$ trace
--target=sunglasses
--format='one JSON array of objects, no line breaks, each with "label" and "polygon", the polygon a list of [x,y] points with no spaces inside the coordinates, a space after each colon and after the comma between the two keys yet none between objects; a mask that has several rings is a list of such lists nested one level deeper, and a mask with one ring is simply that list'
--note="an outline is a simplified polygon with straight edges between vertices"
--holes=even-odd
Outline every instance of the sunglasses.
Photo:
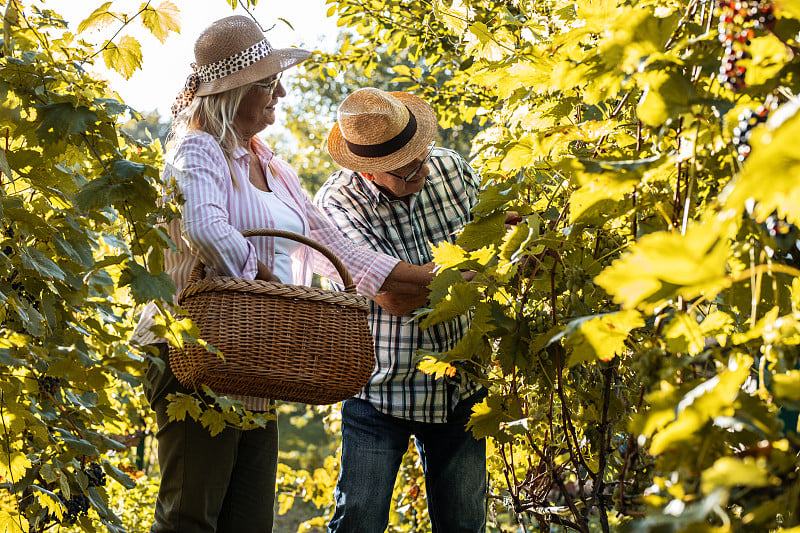
[{"label": "sunglasses", "polygon": [[401,180],[405,182],[411,181],[425,164],[430,160],[432,152],[436,145],[433,142],[428,148],[426,155],[413,171],[404,176],[399,175],[393,172],[386,171],[386,173]]},{"label": "sunglasses", "polygon": [[278,73],[275,79],[268,81],[263,81],[255,82],[251,85],[266,88],[271,95],[275,90],[280,81],[282,73]]}]

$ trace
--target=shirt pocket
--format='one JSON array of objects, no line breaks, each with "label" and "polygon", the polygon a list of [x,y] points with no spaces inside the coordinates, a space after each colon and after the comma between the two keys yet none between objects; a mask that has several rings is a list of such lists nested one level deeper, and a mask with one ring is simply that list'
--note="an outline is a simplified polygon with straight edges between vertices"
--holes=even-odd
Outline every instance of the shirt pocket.
[{"label": "shirt pocket", "polygon": [[457,239],[458,235],[469,220],[468,211],[457,203],[453,202],[448,202],[436,215],[429,220],[434,223],[429,225],[427,239],[433,243],[446,242],[453,243]]}]

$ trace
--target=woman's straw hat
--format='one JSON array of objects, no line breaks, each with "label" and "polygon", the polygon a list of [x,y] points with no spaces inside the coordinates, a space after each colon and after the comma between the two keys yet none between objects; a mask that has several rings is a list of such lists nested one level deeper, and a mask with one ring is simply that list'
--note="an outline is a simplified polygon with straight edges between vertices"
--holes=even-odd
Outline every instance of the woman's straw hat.
[{"label": "woman's straw hat", "polygon": [[353,171],[369,173],[391,171],[401,168],[421,155],[434,139],[438,125],[432,107],[420,98],[404,92],[385,92],[375,88],[362,88],[349,95],[338,108],[337,121],[328,135],[327,148],[330,155],[341,166]]},{"label": "woman's straw hat", "polygon": [[196,95],[201,96],[219,93],[273,76],[305,60],[312,54],[308,51],[296,48],[273,49],[256,23],[248,17],[238,15],[224,18],[215,22],[203,31],[197,40],[194,48],[197,72],[199,83]]}]

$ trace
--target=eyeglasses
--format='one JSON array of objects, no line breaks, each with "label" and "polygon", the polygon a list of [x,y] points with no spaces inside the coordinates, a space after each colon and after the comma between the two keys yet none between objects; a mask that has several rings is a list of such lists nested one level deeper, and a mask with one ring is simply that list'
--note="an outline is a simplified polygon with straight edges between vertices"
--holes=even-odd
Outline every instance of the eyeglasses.
[{"label": "eyeglasses", "polygon": [[282,72],[278,73],[275,79],[268,81],[264,81],[254,82],[252,85],[265,88],[269,91],[270,94],[274,93],[279,83],[281,78]]},{"label": "eyeglasses", "polygon": [[426,155],[413,171],[408,174],[404,176],[401,176],[392,172],[387,171],[386,173],[403,181],[408,182],[412,180],[426,163],[430,160],[432,152],[436,145],[433,142],[428,148]]}]

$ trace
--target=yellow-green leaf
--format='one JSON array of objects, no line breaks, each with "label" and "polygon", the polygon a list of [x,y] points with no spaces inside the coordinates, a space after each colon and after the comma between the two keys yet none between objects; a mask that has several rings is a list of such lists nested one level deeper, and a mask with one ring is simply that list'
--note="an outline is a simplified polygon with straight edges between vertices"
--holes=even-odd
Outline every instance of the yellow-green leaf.
[{"label": "yellow-green leaf", "polygon": [[513,227],[512,231],[507,233],[500,248],[500,255],[504,260],[513,262],[518,260],[525,252],[529,255],[539,253],[543,250],[543,246],[539,245],[533,249],[528,249],[530,242],[539,236],[539,220],[537,216],[533,216],[528,219],[532,225],[527,222],[522,222]]},{"label": "yellow-green leaf", "polygon": [[457,267],[463,262],[468,259],[469,253],[459,246],[443,240],[441,243],[432,247],[433,260],[437,265],[443,269],[447,269]]},{"label": "yellow-green leaf", "polygon": [[734,319],[730,314],[720,311],[714,311],[703,320],[700,325],[700,329],[703,335],[711,337],[714,336],[727,335],[733,332],[734,328]]},{"label": "yellow-green leaf", "polygon": [[425,328],[456,317],[465,314],[481,300],[482,295],[477,286],[466,283],[459,283],[450,287],[446,295],[440,300],[436,302],[436,308],[427,315],[421,325],[424,329]]},{"label": "yellow-green leaf", "polygon": [[777,399],[797,401],[800,400],[800,371],[796,370],[791,370],[784,373],[772,375],[773,384],[772,389]]},{"label": "yellow-green leaf", "polygon": [[29,533],[29,520],[18,513],[9,511],[5,509],[0,509],[0,533]]},{"label": "yellow-green leaf", "polygon": [[12,452],[10,453],[0,453],[0,477],[4,478],[11,481],[19,481],[25,474],[27,469],[31,467],[31,462],[23,452]]},{"label": "yellow-green leaf", "polygon": [[701,482],[701,489],[703,493],[708,494],[721,487],[729,488],[737,486],[756,487],[766,486],[771,484],[769,473],[763,460],[758,461],[751,457],[740,458],[732,457],[721,457],[709,468],[702,473]]},{"label": "yellow-green leaf", "polygon": [[38,492],[37,495],[40,505],[47,510],[60,521],[63,516],[64,508],[53,493]]},{"label": "yellow-green leaf", "polygon": [[625,342],[632,329],[644,326],[644,321],[639,312],[632,309],[620,312],[608,314],[582,322],[574,335],[569,337],[573,350],[569,360],[569,365],[572,366],[583,361],[602,360],[606,361],[610,360],[616,355],[621,355],[626,351]]},{"label": "yellow-green leaf", "polygon": [[742,212],[747,202],[755,202],[755,215],[758,220],[763,220],[777,210],[779,216],[787,216],[789,221],[796,224],[800,223],[800,189],[797,185],[796,176],[800,174],[800,153],[797,149],[797,140],[800,136],[800,113],[796,112],[799,105],[790,101],[778,111],[790,117],[778,127],[771,131],[765,127],[758,127],[754,129],[750,138],[752,152],[746,161],[742,172],[727,194],[723,196],[724,208]]},{"label": "yellow-green leaf", "polygon": [[200,418],[202,425],[208,429],[212,437],[217,435],[225,429],[226,425],[226,421],[223,414],[211,409],[207,409],[202,414]]},{"label": "yellow-green leaf", "polygon": [[77,33],[81,33],[88,29],[101,29],[108,26],[111,23],[115,21],[121,20],[122,17],[117,13],[110,11],[109,8],[113,3],[109,1],[104,3],[96,9],[85,19],[80,23],[77,29]]},{"label": "yellow-green leaf", "polygon": [[107,47],[103,51],[103,58],[107,67],[114,70],[119,73],[126,79],[130,79],[134,71],[142,67],[142,55],[140,43],[131,36],[122,36],[118,43],[109,43]]},{"label": "yellow-green leaf", "polygon": [[430,356],[425,357],[418,363],[417,368],[425,374],[434,375],[435,379],[440,379],[446,376],[452,377],[455,373],[456,369],[449,363],[438,360]]},{"label": "yellow-green leaf", "polygon": [[639,182],[638,176],[632,173],[628,179],[622,179],[618,176],[607,174],[594,174],[592,180],[573,193],[570,199],[570,222],[573,223],[596,206],[607,200],[621,201],[634,190],[634,186]]},{"label": "yellow-green leaf", "polygon": [[506,29],[502,28],[491,30],[484,24],[480,22],[475,22],[469,26],[469,32],[474,36],[471,40],[466,49],[466,53],[471,53],[480,59],[498,60],[514,51],[512,35]]},{"label": "yellow-green leaf", "polygon": [[186,394],[171,394],[166,397],[169,402],[166,409],[169,420],[174,420],[181,421],[185,420],[187,414],[193,419],[197,420],[202,415],[202,410],[198,399]]},{"label": "yellow-green leaf", "polygon": [[753,37],[748,48],[751,58],[742,61],[742,66],[746,67],[745,81],[748,86],[760,85],[770,80],[782,69],[789,59],[786,46],[772,33],[766,33],[762,36]]},{"label": "yellow-green leaf", "polygon": [[752,364],[752,357],[740,356],[729,362],[728,368],[690,390],[677,404],[677,410],[675,420],[653,436],[649,452],[655,456],[669,449],[676,448],[697,437],[699,431],[714,418],[721,416],[730,416],[733,411],[733,403],[750,371]]},{"label": "yellow-green leaf", "polygon": [[535,146],[533,140],[528,138],[514,143],[507,147],[501,165],[501,169],[505,171],[514,171],[531,165],[537,157],[537,151]]},{"label": "yellow-green leaf", "polygon": [[720,235],[720,230],[708,224],[702,225],[690,226],[684,237],[675,232],[658,232],[644,236],[632,247],[631,252],[613,263],[596,277],[594,281],[615,297],[615,301],[627,308],[639,307],[649,311],[662,301],[679,296],[693,298],[703,294],[710,298],[727,285],[726,268],[728,245],[727,239]]},{"label": "yellow-green leaf", "polygon": [[753,327],[742,333],[735,333],[732,337],[733,344],[743,344],[753,339],[767,335],[770,335],[774,328],[775,324],[780,312],[779,308],[776,306],[771,309],[760,319],[756,323]]},{"label": "yellow-green leaf", "polygon": [[148,7],[144,9],[147,4],[143,5],[142,20],[143,25],[162,43],[164,43],[170,31],[180,33],[180,25],[179,10],[176,5],[168,1],[164,1],[156,8]]},{"label": "yellow-green leaf", "polygon": [[508,439],[500,434],[500,424],[506,422],[510,422],[515,419],[508,410],[502,399],[496,396],[491,396],[486,398],[481,402],[473,406],[472,410],[472,414],[466,428],[471,429],[474,437],[478,439],[490,436],[495,437],[502,441]]},{"label": "yellow-green leaf", "polygon": [[637,108],[637,115],[644,123],[653,126],[657,126],[664,123],[667,119],[687,110],[688,109],[689,95],[691,89],[686,80],[682,75],[670,70],[658,70],[645,73],[640,78],[640,84],[644,92]]},{"label": "yellow-green leaf", "polygon": [[678,312],[669,322],[666,326],[663,331],[669,351],[675,353],[687,353],[694,355],[702,351],[705,339],[701,329],[694,317],[682,312]]},{"label": "yellow-green leaf", "polygon": [[460,1],[451,2],[446,3],[441,0],[435,0],[433,3],[433,11],[436,19],[442,21],[448,29],[457,35],[462,35],[467,28],[471,15],[469,8]]}]

